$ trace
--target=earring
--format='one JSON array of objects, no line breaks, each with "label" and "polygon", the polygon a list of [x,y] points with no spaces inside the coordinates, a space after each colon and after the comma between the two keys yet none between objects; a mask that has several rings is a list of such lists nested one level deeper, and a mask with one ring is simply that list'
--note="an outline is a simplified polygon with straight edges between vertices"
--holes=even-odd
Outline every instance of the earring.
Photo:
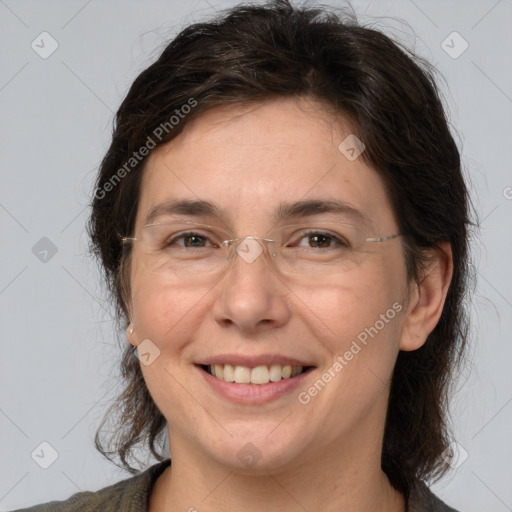
[{"label": "earring", "polygon": [[133,327],[129,327],[127,330],[128,335],[129,334],[133,334],[134,330],[134,328]]}]

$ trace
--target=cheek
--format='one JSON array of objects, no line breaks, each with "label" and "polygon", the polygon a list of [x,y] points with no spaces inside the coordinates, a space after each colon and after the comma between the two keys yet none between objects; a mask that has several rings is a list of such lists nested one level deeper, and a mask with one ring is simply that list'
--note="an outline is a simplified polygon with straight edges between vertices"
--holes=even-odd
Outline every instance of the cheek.
[{"label": "cheek", "polygon": [[328,385],[328,390],[313,407],[320,407],[323,401],[340,405],[331,409],[329,414],[335,422],[342,421],[348,410],[363,414],[378,400],[392,374],[399,349],[400,336],[405,308],[402,299],[403,282],[400,280],[401,272],[396,264],[397,269],[388,268],[386,272],[382,271],[382,266],[367,270],[364,274],[359,272],[352,276],[346,275],[342,283],[325,286],[315,294],[311,294],[302,309],[302,315],[312,334],[322,345],[329,357],[328,368],[324,369],[320,378],[333,383]]},{"label": "cheek", "polygon": [[132,287],[133,319],[139,339],[149,338],[162,348],[168,349],[171,341],[181,340],[183,332],[191,332],[198,323],[193,321],[204,308],[208,290],[196,287],[190,288],[183,286],[178,287],[167,281],[163,275],[136,270],[132,274]]},{"label": "cheek", "polygon": [[[309,297],[302,309],[301,315],[313,335],[330,357],[318,378],[328,384],[302,390],[306,396],[302,395],[302,399],[310,399],[314,414],[325,415],[326,422],[333,425],[347,425],[354,424],[371,410],[385,391],[392,375],[399,349],[400,334],[406,305],[402,303],[401,284],[390,272],[385,279],[383,272],[368,273],[364,276],[358,274],[356,283],[347,278],[343,285],[332,285]],[[325,409],[325,403],[331,405]]]},{"label": "cheek", "polygon": [[[325,334],[332,349],[342,348],[348,339],[354,339],[362,332],[376,324],[380,331],[390,331],[394,334],[398,333],[401,320],[400,310],[406,311],[403,302],[404,279],[400,270],[392,266],[384,271],[382,266],[376,266],[374,270],[370,268],[363,273],[357,272],[345,275],[337,282],[322,286],[312,291],[296,289],[295,294],[304,306],[301,307],[303,314],[309,317],[308,323],[315,324],[315,332]],[[385,329],[381,325],[384,321]]]}]

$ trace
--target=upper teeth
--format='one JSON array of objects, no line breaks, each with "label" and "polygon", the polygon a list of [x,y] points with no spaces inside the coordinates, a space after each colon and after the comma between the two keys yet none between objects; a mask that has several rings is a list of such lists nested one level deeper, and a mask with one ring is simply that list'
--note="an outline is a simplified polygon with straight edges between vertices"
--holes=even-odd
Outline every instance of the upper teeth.
[{"label": "upper teeth", "polygon": [[252,368],[238,365],[234,366],[229,364],[217,364],[209,366],[211,374],[219,379],[229,382],[233,382],[241,384],[245,383],[260,384],[266,384],[270,381],[275,382],[284,379],[296,376],[303,371],[303,367],[299,366],[283,365],[275,364],[268,366],[259,366]]}]

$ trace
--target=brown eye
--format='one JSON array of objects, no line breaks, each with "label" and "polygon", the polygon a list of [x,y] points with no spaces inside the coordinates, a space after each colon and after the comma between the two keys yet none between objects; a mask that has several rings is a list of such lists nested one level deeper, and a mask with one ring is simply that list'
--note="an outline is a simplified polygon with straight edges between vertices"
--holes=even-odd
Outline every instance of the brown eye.
[{"label": "brown eye", "polygon": [[327,249],[336,247],[340,248],[349,247],[349,244],[341,238],[327,232],[315,231],[310,231],[310,232],[299,235],[297,242],[293,244],[299,247],[318,249]]},{"label": "brown eye", "polygon": [[323,234],[316,234],[314,235],[308,235],[309,241],[309,246],[317,248],[317,247],[321,248],[330,247],[333,240],[333,237]]},{"label": "brown eye", "polygon": [[204,247],[207,241],[207,239],[206,238],[199,235],[186,235],[182,237],[184,240],[184,244],[182,244],[186,247]]},{"label": "brown eye", "polygon": [[186,248],[201,248],[205,247],[214,246],[210,241],[208,237],[197,233],[183,233],[179,235],[169,237],[165,245],[167,247],[176,246],[180,246]]}]

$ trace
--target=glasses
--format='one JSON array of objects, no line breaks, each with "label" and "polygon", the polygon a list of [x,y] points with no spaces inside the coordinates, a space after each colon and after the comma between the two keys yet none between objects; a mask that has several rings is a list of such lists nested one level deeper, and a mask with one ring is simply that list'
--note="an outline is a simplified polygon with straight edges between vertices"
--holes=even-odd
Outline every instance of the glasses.
[{"label": "glasses", "polygon": [[330,276],[349,271],[355,267],[360,266],[365,259],[375,252],[381,243],[393,240],[402,235],[375,236],[353,223],[323,222],[319,225],[305,224],[296,224],[279,227],[264,237],[253,236],[235,237],[224,228],[191,222],[164,222],[145,225],[141,230],[139,237],[121,237],[124,244],[140,244],[142,264],[148,271],[185,279],[205,279],[212,276],[220,275],[228,269],[237,256],[247,264],[251,264],[263,257],[266,262],[270,262],[281,275],[314,277],[321,276]]}]

